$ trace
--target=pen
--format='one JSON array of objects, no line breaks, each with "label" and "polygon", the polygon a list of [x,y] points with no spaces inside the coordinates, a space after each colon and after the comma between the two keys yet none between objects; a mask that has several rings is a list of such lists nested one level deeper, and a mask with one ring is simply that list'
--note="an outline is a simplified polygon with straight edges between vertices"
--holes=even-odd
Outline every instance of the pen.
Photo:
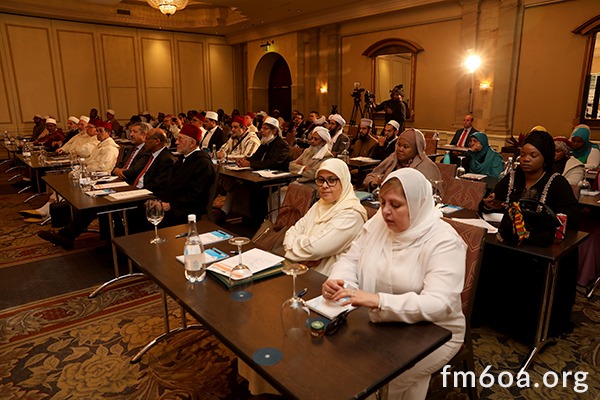
[{"label": "pen", "polygon": [[308,289],[309,288],[304,288],[304,289],[300,291],[297,295],[297,297],[301,298],[302,297],[307,293]]},{"label": "pen", "polygon": [[175,237],[175,238],[179,238],[186,237],[188,234],[188,232],[184,232],[184,233],[177,234]]}]

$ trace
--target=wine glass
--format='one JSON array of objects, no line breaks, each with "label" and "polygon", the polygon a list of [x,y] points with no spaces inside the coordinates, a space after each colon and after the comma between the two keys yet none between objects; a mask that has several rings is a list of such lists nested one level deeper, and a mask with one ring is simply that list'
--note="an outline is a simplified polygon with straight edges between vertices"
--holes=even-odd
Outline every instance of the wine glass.
[{"label": "wine glass", "polygon": [[460,159],[458,160],[460,160],[458,168],[456,169],[456,173],[455,177],[458,178],[462,177],[466,172],[465,168],[463,166],[463,158],[464,160],[465,156],[461,155],[457,157]]},{"label": "wine glass", "polygon": [[442,182],[441,180],[431,179],[429,180],[432,186],[432,192],[435,206],[438,208],[442,206],[443,202],[441,194],[439,189]]},{"label": "wine glass", "polygon": [[374,174],[374,180],[378,182],[378,183],[377,187],[373,190],[372,194],[374,201],[378,201],[379,199],[380,190],[381,186],[381,182],[383,179],[383,174]]},{"label": "wine glass", "polygon": [[234,291],[232,296],[235,300],[242,301],[246,301],[252,299],[252,290],[253,280],[251,268],[243,264],[242,257],[242,246],[250,243],[250,239],[246,237],[234,237],[228,240],[228,243],[237,247],[238,251],[238,264],[230,270],[229,281],[230,286]]},{"label": "wine glass", "polygon": [[585,169],[584,172],[584,174],[582,180],[579,182],[580,190],[590,190],[591,186],[589,181],[586,178],[589,172],[589,169]]},{"label": "wine glass", "polygon": [[297,338],[306,333],[307,329],[307,322],[310,312],[306,303],[302,298],[297,296],[296,285],[296,277],[308,271],[308,267],[302,264],[296,263],[286,263],[282,270],[287,275],[291,275],[293,278],[293,295],[282,304],[282,321],[285,335],[293,338]]},{"label": "wine glass", "polygon": [[151,244],[160,244],[165,243],[168,239],[160,238],[158,234],[157,225],[163,220],[164,216],[164,210],[161,201],[156,199],[148,200],[145,204],[146,216],[147,220],[154,225],[155,233],[155,238],[150,241]]}]

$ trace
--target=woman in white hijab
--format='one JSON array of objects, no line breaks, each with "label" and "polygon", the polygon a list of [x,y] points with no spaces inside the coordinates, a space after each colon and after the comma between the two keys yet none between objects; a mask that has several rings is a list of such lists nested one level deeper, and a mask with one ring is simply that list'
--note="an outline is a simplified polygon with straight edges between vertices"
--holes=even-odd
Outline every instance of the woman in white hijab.
[{"label": "woman in white hijab", "polygon": [[316,175],[317,170],[323,161],[324,160],[332,157],[332,153],[329,151],[328,146],[332,138],[326,128],[320,127],[316,127],[310,134],[310,147],[304,150],[302,154],[296,159],[290,162],[289,167],[289,171],[293,173],[302,175],[297,181],[301,183],[313,183]]},{"label": "woman in white hijab", "polygon": [[323,161],[316,174],[316,181],[320,200],[314,204],[304,217],[286,232],[283,245],[286,252],[285,257],[294,261],[306,262],[311,261],[316,265],[315,270],[323,274],[328,275],[334,262],[347,250],[367,219],[367,213],[354,193],[351,182],[351,178],[347,165],[339,159],[333,158]]},{"label": "woman in white hijab", "polygon": [[451,226],[440,219],[440,211],[434,207],[431,185],[419,170],[405,168],[390,173],[384,182],[380,192],[381,208],[374,217],[365,224],[360,235],[353,243],[349,251],[334,264],[328,280],[323,284],[322,293],[325,299],[336,301],[346,297],[351,305],[368,307],[371,322],[396,321],[410,323],[430,321],[453,332],[451,340],[394,380],[389,383],[389,399],[425,399],[431,374],[447,363],[457,352],[463,343],[465,327],[465,320],[462,313],[460,296],[464,283],[466,252],[466,245]]}]

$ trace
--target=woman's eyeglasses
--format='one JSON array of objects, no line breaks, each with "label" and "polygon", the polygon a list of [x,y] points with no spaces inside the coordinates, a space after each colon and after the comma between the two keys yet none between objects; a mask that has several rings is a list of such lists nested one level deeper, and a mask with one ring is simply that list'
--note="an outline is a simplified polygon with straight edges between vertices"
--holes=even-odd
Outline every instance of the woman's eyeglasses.
[{"label": "woman's eyeglasses", "polygon": [[335,187],[339,181],[339,178],[333,177],[324,178],[320,177],[315,178],[315,182],[317,186],[323,186],[327,181],[328,186],[331,187]]}]

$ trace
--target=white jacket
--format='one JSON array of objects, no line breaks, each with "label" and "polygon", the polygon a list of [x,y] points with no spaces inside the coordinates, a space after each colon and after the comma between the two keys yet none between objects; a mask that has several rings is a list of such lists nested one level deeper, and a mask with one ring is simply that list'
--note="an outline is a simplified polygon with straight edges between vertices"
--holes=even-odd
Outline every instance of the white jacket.
[{"label": "white jacket", "polygon": [[110,174],[116,165],[119,153],[119,147],[111,137],[109,137],[100,143],[95,147],[87,161],[87,167],[88,171],[101,172],[106,172]]}]

